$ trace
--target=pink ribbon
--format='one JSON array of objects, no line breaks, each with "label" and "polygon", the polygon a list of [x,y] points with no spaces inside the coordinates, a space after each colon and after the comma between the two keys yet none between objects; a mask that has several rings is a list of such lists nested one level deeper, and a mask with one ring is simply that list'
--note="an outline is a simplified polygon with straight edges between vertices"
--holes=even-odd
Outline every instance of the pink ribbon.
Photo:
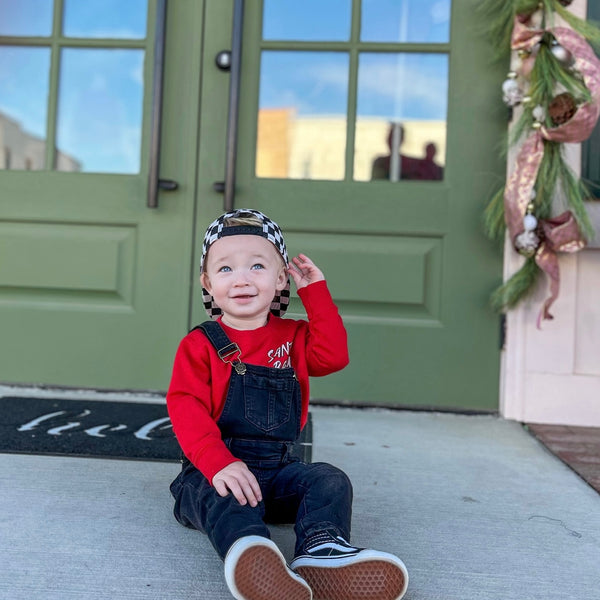
[{"label": "pink ribbon", "polygon": [[576,221],[571,211],[566,211],[555,218],[544,220],[541,223],[544,238],[535,255],[536,264],[550,277],[550,297],[546,299],[537,319],[537,325],[540,329],[542,319],[552,320],[553,316],[548,312],[551,306],[557,298],[559,293],[560,279],[557,252],[575,252],[585,247],[585,242],[582,238]]},{"label": "pink ribbon", "polygon": [[[523,144],[517,156],[515,169],[507,182],[504,197],[506,223],[512,242],[524,231],[523,218],[532,199],[532,194],[544,152],[544,139],[560,143],[569,142],[575,143],[582,142],[590,136],[600,116],[600,62],[586,40],[571,29],[558,27],[549,29],[560,45],[570,52],[574,59],[573,68],[580,73],[593,101],[580,105],[571,119],[558,127],[550,128],[543,126],[530,134]],[[569,210],[554,218],[540,221],[540,227],[543,239],[535,254],[536,264],[550,277],[550,296],[544,303],[537,320],[539,328],[542,319],[552,319],[549,309],[558,296],[560,280],[557,252],[574,252],[584,247],[585,243],[574,217]],[[543,38],[544,30],[530,28],[516,17],[512,37],[512,49],[517,50],[531,50]],[[523,71],[526,75],[531,71],[535,57],[530,57],[523,60]]]},{"label": "pink ribbon", "polygon": [[[560,45],[570,52],[574,60],[573,65],[574,70],[580,73],[587,88],[590,92],[593,101],[580,105],[574,115],[569,121],[557,127],[548,129],[542,126],[542,131],[546,139],[562,143],[566,142],[579,143],[589,138],[592,133],[600,115],[600,61],[591,47],[584,38],[574,31],[563,27],[557,27],[548,29]],[[542,38],[545,30],[531,29],[515,18],[511,46],[513,50],[531,50]],[[523,73],[529,73],[536,58],[532,56],[523,60]]]}]

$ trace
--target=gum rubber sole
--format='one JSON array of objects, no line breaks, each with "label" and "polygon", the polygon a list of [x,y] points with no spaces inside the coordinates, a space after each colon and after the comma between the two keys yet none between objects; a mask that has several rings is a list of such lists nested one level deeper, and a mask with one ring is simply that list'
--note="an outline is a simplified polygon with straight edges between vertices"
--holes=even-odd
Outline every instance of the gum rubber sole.
[{"label": "gum rubber sole", "polygon": [[311,592],[305,585],[293,578],[279,555],[273,549],[263,545],[250,547],[242,553],[235,567],[234,575],[236,587],[243,598],[250,600],[311,600]]},{"label": "gum rubber sole", "polygon": [[345,566],[335,567],[320,567],[306,566],[297,568],[296,572],[306,580],[312,590],[314,600],[396,600],[402,597],[407,585],[407,579],[402,569],[392,562],[382,560],[372,559],[353,563]]}]

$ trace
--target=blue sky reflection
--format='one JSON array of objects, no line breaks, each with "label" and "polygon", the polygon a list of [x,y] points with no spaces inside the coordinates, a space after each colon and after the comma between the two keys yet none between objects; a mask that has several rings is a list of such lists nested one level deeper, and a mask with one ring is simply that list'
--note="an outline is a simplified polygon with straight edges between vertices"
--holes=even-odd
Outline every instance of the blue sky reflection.
[{"label": "blue sky reflection", "polygon": [[13,36],[50,36],[52,32],[52,26],[53,0],[0,0],[0,35]]},{"label": "blue sky reflection", "polygon": [[448,81],[448,56],[444,54],[374,53],[361,53],[359,57],[358,90],[358,116],[382,116],[394,121],[405,120],[445,120],[447,113]]},{"label": "blue sky reflection", "polygon": [[63,49],[61,59],[61,72],[59,88],[57,135],[57,146],[64,152],[72,156],[82,163],[82,170],[89,172],[136,173],[140,171],[140,157],[142,114],[144,52],[139,50],[69,49]]},{"label": "blue sky reflection", "polygon": [[383,42],[424,43],[447,43],[449,39],[449,33],[451,0],[362,0],[361,41]]},{"label": "blue sky reflection", "polygon": [[341,115],[345,117],[347,104],[349,58],[347,53],[339,52],[287,51],[264,51],[262,55],[261,68],[259,107],[264,108],[295,107],[298,114],[313,115],[320,114]]},{"label": "blue sky reflection", "polygon": [[65,0],[64,5],[63,31],[65,36],[72,37],[132,39],[143,39],[146,35],[147,0]]},{"label": "blue sky reflection", "polygon": [[50,49],[25,47],[0,46],[0,113],[18,122],[22,129],[35,136],[44,139],[46,135],[47,106],[49,89]]},{"label": "blue sky reflection", "polygon": [[336,41],[348,41],[350,36],[352,0],[264,0],[263,31],[263,39],[268,40]]}]

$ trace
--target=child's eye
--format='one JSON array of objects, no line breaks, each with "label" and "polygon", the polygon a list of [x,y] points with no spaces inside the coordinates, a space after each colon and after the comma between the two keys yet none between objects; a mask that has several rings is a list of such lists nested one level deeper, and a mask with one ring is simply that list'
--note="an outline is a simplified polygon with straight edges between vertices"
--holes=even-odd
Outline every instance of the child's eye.
[{"label": "child's eye", "polygon": [[264,269],[264,266],[261,264],[259,263],[252,265],[251,269],[255,270]]},{"label": "child's eye", "polygon": [[222,266],[219,270],[218,272],[231,272],[231,268],[228,266]]}]

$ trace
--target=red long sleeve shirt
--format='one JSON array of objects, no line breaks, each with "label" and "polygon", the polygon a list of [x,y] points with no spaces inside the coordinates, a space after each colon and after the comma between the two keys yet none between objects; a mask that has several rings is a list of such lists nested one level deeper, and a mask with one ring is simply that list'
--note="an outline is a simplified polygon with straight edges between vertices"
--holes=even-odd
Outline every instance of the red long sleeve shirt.
[{"label": "red long sleeve shirt", "polygon": [[[241,360],[249,364],[278,368],[293,367],[300,385],[302,400],[301,427],[306,424],[309,401],[309,376],[322,376],[343,369],[349,363],[346,331],[326,284],[323,280],[302,288],[298,292],[307,312],[308,321],[278,318],[270,314],[267,326],[252,330],[237,330],[220,323],[231,341],[238,344],[242,353]],[[223,443],[217,423],[225,404],[232,365],[223,362],[203,332],[194,330],[181,341],[176,354],[170,386],[167,395],[167,407],[176,437],[185,455],[211,482],[214,475],[236,459]]]}]

